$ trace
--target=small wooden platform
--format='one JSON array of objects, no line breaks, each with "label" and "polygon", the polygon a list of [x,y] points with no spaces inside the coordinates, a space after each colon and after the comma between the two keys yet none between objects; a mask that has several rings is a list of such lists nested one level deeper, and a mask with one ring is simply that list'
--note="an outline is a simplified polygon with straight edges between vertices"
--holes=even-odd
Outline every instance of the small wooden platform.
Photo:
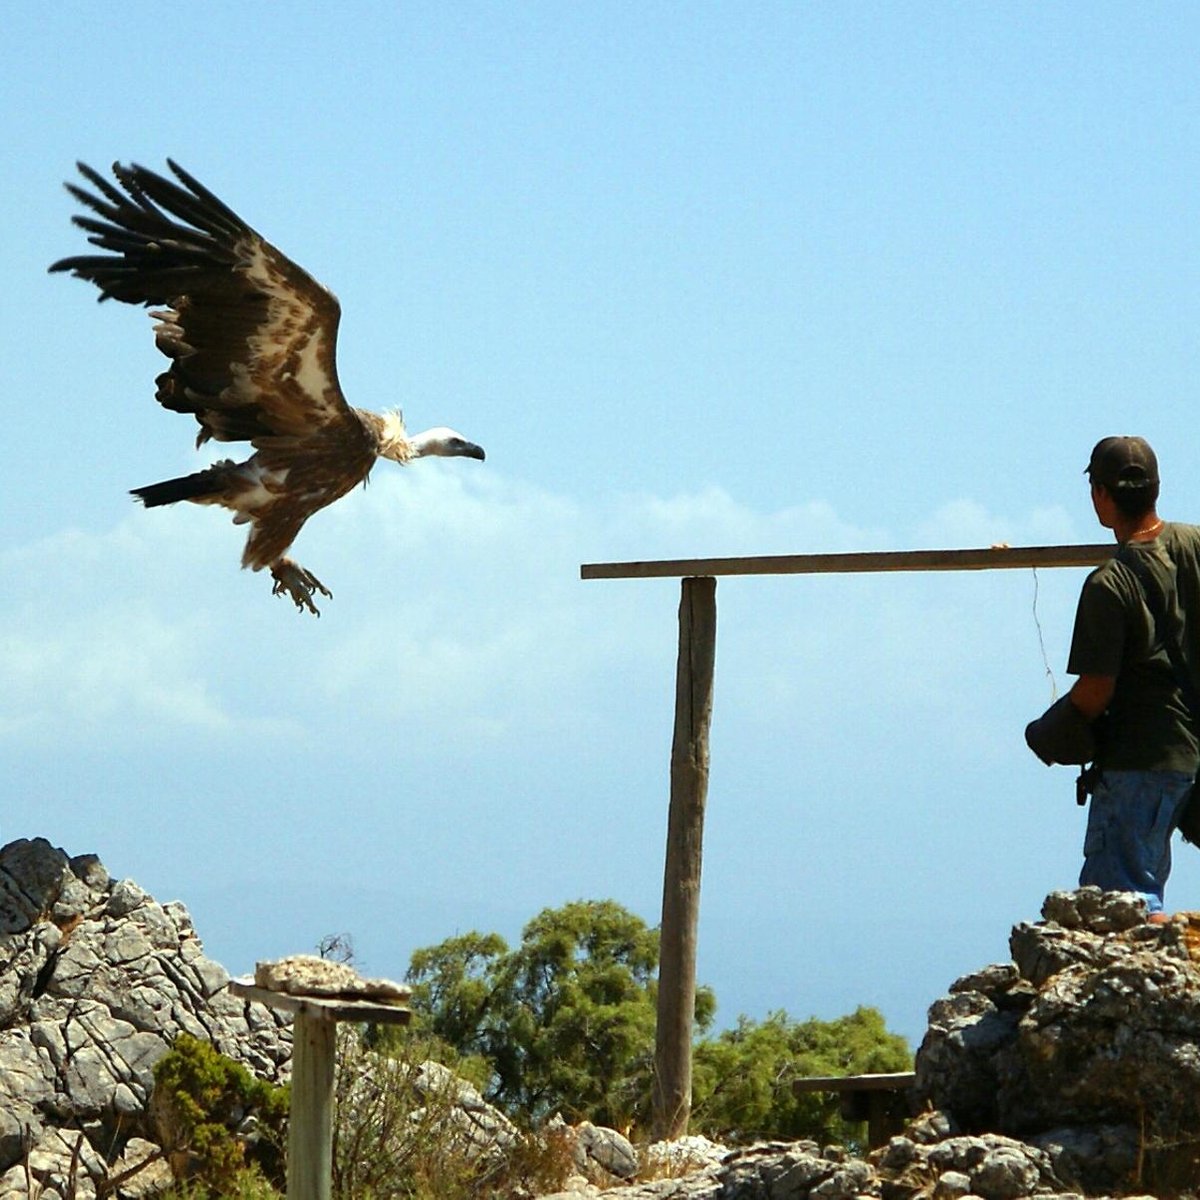
[{"label": "small wooden platform", "polygon": [[258,987],[249,978],[230,980],[229,989],[233,994],[245,999],[258,1002],[278,1010],[328,1020],[372,1023],[409,1024],[412,1016],[411,1010],[402,1005],[382,1003],[376,1000],[345,997],[301,996]]},{"label": "small wooden platform", "polygon": [[871,1149],[878,1147],[901,1130],[910,1113],[908,1094],[915,1081],[915,1072],[898,1072],[843,1076],[806,1077],[793,1082],[794,1093],[826,1092],[839,1094],[841,1100],[840,1115],[846,1121],[866,1121],[868,1125],[868,1144]]}]

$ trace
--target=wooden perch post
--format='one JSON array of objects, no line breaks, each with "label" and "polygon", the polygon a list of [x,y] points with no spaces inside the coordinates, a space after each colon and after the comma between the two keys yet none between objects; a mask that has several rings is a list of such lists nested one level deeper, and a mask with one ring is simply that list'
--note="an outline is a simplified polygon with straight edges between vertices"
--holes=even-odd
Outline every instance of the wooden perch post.
[{"label": "wooden perch post", "polygon": [[670,795],[661,925],[653,1113],[654,1134],[657,1140],[674,1140],[687,1133],[691,1099],[691,1052],[696,986],[696,954],[702,858],[703,825],[709,773],[709,733],[711,721],[716,631],[715,578],[684,578],[680,602],[675,721],[670,771]]},{"label": "wooden perch post", "polygon": [[292,1071],[287,1156],[287,1200],[331,1200],[335,1064],[335,1037],[337,1021],[408,1024],[412,1012],[406,1007],[371,1000],[292,994],[259,987],[248,980],[232,980],[229,986],[232,994],[294,1014]]},{"label": "wooden perch post", "polygon": [[335,1042],[336,1020],[320,1015],[298,1011],[293,1025],[293,1050],[288,1140],[287,1191],[288,1200],[328,1200],[331,1188],[335,1065]]}]

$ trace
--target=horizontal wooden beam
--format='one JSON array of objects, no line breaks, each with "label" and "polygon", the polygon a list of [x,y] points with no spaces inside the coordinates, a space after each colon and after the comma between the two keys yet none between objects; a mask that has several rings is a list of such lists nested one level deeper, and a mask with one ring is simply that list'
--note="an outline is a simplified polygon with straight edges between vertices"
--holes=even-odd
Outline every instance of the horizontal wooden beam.
[{"label": "horizontal wooden beam", "polygon": [[971,549],[891,551],[664,560],[582,564],[582,580],[631,578],[710,577],[718,576],[974,570],[1095,566],[1114,556],[1116,543],[1065,546],[1004,547]]}]

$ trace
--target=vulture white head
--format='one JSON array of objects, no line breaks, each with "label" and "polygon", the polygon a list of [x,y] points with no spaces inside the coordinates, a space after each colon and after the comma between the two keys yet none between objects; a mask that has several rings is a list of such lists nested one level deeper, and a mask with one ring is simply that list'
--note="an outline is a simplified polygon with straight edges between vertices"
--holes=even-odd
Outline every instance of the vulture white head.
[{"label": "vulture white head", "polygon": [[482,447],[468,440],[452,429],[445,427],[435,427],[413,436],[410,443],[413,459],[428,456],[459,457],[468,457],[480,460],[485,460],[485,453]]},{"label": "vulture white head", "polygon": [[410,437],[405,428],[402,415],[396,411],[382,413],[379,437],[379,456],[404,464],[419,458],[432,456],[451,457],[469,457],[481,460],[485,458],[484,450],[476,444],[471,442],[456,431],[446,427],[435,427]]}]

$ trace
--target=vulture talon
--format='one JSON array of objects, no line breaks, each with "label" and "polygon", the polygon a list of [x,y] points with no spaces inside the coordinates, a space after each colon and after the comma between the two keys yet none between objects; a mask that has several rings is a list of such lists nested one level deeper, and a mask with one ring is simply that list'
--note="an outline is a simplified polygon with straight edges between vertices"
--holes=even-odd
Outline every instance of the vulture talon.
[{"label": "vulture talon", "polygon": [[290,559],[284,558],[271,565],[271,573],[275,581],[272,590],[272,595],[287,595],[301,612],[306,610],[319,618],[320,613],[313,600],[314,591],[332,599],[332,593],[309,571]]}]

